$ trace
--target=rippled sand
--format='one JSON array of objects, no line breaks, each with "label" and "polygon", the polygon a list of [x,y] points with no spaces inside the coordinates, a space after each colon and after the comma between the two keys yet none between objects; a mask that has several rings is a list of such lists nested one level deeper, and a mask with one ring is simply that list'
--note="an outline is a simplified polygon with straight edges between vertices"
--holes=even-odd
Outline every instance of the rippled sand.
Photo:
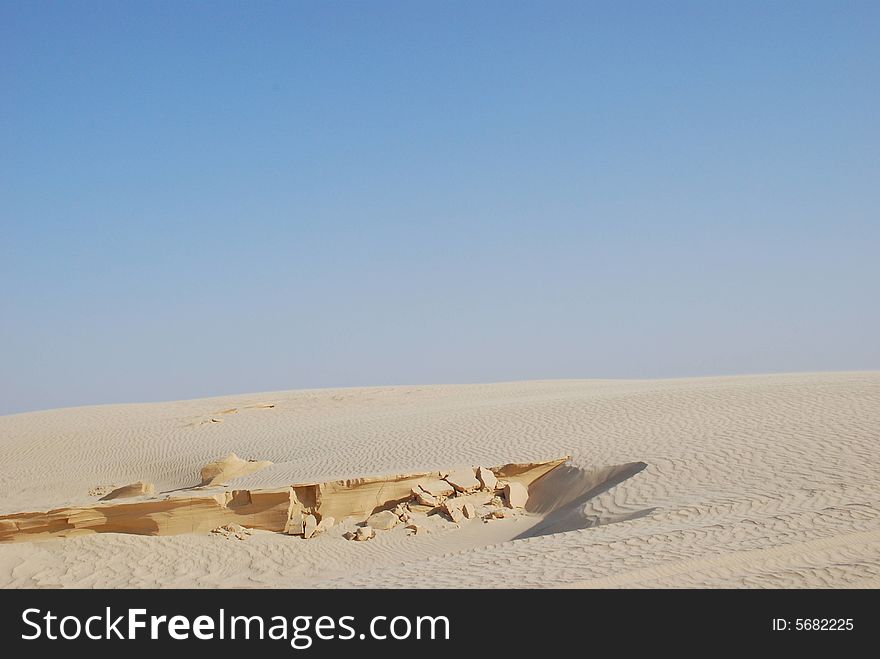
[{"label": "rippled sand", "polygon": [[244,542],[205,534],[158,537],[105,534],[68,539],[0,545],[0,585],[7,587],[275,586],[292,587],[497,587],[877,587],[880,583],[880,373],[862,372],[636,381],[569,380],[470,385],[288,391],[167,403],[86,407],[0,417],[0,514],[94,502],[101,487],[150,480],[160,493],[198,485],[200,467],[233,451],[244,458],[272,461],[272,466],[233,482],[234,487],[271,487],[368,475],[403,473],[460,464],[499,464],[570,456],[578,473],[619,473],[619,478],[552,518],[535,514],[494,521],[438,526],[425,535],[410,536],[400,527],[359,544],[332,533],[310,540],[257,531]]}]

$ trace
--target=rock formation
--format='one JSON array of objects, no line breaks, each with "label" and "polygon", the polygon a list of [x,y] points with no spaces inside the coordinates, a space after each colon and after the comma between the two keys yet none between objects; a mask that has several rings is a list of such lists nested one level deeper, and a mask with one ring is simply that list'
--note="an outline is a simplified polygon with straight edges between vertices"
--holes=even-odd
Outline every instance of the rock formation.
[{"label": "rock formation", "polygon": [[[43,512],[24,512],[0,516],[0,542],[25,541],[106,532],[152,535],[172,535],[186,533],[207,533],[234,523],[245,528],[287,533],[308,538],[327,529],[337,520],[351,518],[361,521],[370,519],[369,532],[359,529],[360,539],[367,533],[375,533],[374,528],[391,528],[401,522],[410,523],[413,517],[440,509],[457,519],[470,519],[469,503],[477,515],[481,506],[497,504],[498,487],[503,479],[505,499],[514,509],[526,505],[529,485],[568,460],[563,459],[525,464],[509,464],[489,470],[499,481],[494,490],[471,493],[460,492],[436,471],[381,477],[370,477],[320,483],[298,484],[273,489],[227,490],[210,494],[199,488],[158,498],[139,493],[142,499],[129,502],[101,501],[88,505],[60,508]],[[243,461],[233,455],[203,469],[203,479],[213,483],[242,475],[241,466],[249,473],[268,464]],[[444,473],[461,486],[470,487],[474,484],[454,470]],[[478,482],[486,486],[489,473],[482,467],[483,477]],[[147,484],[132,484],[136,491],[146,491]],[[430,508],[424,501],[434,502]]]}]

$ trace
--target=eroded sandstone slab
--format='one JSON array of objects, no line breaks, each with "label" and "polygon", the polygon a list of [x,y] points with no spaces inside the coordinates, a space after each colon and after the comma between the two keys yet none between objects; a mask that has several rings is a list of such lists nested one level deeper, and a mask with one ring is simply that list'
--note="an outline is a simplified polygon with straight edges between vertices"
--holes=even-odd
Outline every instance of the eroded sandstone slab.
[{"label": "eroded sandstone slab", "polygon": [[[442,477],[456,472],[428,472],[379,477],[369,477],[260,490],[229,490],[213,494],[201,493],[198,489],[174,496],[144,499],[129,502],[109,501],[78,507],[68,507],[40,512],[25,512],[0,516],[0,542],[26,541],[107,532],[147,535],[172,535],[186,533],[207,533],[233,523],[249,529],[258,529],[309,537],[331,526],[334,520],[353,518],[362,521],[377,513],[388,511],[392,515],[403,514],[402,504],[414,501],[414,493],[425,493],[439,505],[446,497],[455,495],[455,488]],[[481,466],[485,477],[480,483],[491,482],[487,472],[509,484],[513,482],[522,486],[515,488],[527,496],[529,486],[547,473],[563,464],[567,458],[524,464],[509,464],[489,470]],[[242,464],[253,464],[239,459],[233,454],[212,469],[207,480],[217,483],[216,477],[227,476]],[[488,499],[494,496],[492,491],[464,496],[469,500],[473,497]],[[456,516],[464,516],[462,501],[451,504]],[[458,483],[471,489],[473,481]],[[235,468],[226,469],[224,463]]]}]

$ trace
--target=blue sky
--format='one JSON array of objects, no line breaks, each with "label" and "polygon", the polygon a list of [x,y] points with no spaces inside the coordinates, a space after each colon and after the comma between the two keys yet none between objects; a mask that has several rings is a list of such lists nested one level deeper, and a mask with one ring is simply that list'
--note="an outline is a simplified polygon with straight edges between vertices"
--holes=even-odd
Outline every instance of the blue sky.
[{"label": "blue sky", "polygon": [[622,378],[880,368],[880,4],[873,2],[24,2],[1,0],[0,16],[0,413],[82,404],[161,400],[288,388],[559,378]]}]

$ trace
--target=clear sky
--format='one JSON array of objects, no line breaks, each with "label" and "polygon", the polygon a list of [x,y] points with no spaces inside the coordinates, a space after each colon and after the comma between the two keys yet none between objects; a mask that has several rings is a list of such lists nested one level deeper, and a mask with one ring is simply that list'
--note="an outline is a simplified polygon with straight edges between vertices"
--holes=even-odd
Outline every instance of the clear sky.
[{"label": "clear sky", "polygon": [[621,378],[880,368],[880,2],[510,2],[48,2],[0,1],[0,413],[92,403],[149,401],[294,388],[566,378]]}]

